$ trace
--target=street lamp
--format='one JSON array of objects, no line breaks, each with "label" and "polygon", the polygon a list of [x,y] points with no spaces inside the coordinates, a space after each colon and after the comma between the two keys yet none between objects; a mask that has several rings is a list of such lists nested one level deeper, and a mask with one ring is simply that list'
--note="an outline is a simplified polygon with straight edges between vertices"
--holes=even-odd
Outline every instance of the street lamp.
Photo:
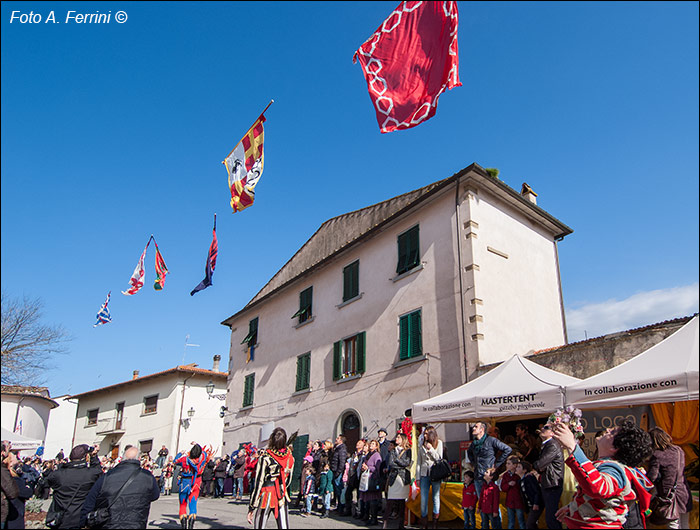
[{"label": "street lamp", "polygon": [[226,399],[226,394],[213,394],[215,386],[214,382],[210,378],[210,380],[206,386],[205,386],[207,394],[209,399],[213,398],[218,399],[222,401]]},{"label": "street lamp", "polygon": [[188,417],[191,418],[195,415],[195,411],[193,407],[191,407],[187,412]]}]

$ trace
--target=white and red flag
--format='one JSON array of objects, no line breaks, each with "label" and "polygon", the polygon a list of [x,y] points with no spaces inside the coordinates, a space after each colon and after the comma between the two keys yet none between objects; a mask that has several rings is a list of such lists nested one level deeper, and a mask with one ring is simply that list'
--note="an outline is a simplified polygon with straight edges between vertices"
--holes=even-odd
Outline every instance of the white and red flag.
[{"label": "white and red flag", "polygon": [[143,287],[145,279],[145,273],[144,262],[147,249],[153,237],[150,237],[141,255],[138,263],[129,281],[131,287],[126,291],[122,291],[122,294],[127,295],[134,295]]},{"label": "white and red flag", "polygon": [[458,46],[457,42],[458,12],[456,1],[429,1],[415,2],[403,1],[391,14],[376,31],[354,54],[353,61],[359,60],[368,86],[369,93],[375,108],[381,133],[414,127],[435,115],[439,96],[446,90],[461,85],[458,72]]}]

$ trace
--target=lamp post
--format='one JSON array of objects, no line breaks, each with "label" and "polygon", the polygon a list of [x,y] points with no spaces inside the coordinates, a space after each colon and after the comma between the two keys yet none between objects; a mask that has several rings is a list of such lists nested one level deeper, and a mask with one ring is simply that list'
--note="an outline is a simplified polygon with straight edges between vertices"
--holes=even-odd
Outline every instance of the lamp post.
[{"label": "lamp post", "polygon": [[222,401],[226,399],[226,394],[213,394],[215,387],[214,381],[210,379],[210,380],[206,386],[205,386],[207,394],[209,399],[213,398],[218,399]]}]

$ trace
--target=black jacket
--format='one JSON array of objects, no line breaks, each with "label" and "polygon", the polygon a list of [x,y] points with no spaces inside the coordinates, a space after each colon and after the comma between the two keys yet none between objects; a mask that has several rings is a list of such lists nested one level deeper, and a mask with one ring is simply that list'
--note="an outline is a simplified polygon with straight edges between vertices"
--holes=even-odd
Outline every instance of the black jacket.
[{"label": "black jacket", "polygon": [[226,478],[227,474],[228,464],[228,460],[221,460],[214,469],[214,478],[218,479],[221,478]]},{"label": "black jacket", "polygon": [[[470,461],[474,467],[475,480],[479,480],[483,479],[484,472],[491,467],[497,468],[501,466],[512,452],[512,448],[495,437],[484,435],[486,438],[483,442],[478,450],[475,450],[476,446],[475,441],[473,441],[467,451]],[[496,453],[501,450],[501,455],[496,459]]]},{"label": "black jacket", "polygon": [[542,445],[539,459],[532,465],[540,474],[540,483],[542,488],[549,488],[562,486],[564,473],[564,460],[561,447],[556,440],[552,439]]},{"label": "black jacket", "polygon": [[215,463],[210,460],[206,465],[202,472],[202,481],[204,482],[208,482],[213,480],[214,476],[214,471]]},{"label": "black jacket", "polygon": [[404,485],[410,484],[410,469],[412,462],[411,453],[410,449],[402,452],[397,447],[395,450],[388,453],[387,461],[388,477],[388,485],[392,487],[398,475],[400,475],[403,481]]},{"label": "black jacket", "polygon": [[[129,529],[134,528],[146,529],[150,507],[150,503],[158,499],[160,492],[156,479],[150,472],[142,469],[138,460],[133,459],[123,461],[107,473],[100,477],[91,489],[82,507],[81,520],[81,527],[85,525],[88,513],[97,509],[110,507],[110,520],[103,528]],[[135,479],[119,494],[121,488],[138,469]],[[80,528],[76,525],[72,528]]]},{"label": "black jacket", "polygon": [[58,528],[79,528],[81,508],[91,488],[102,474],[100,465],[88,466],[85,460],[69,462],[61,466],[49,475],[47,481],[48,486],[54,490],[53,499],[48,511],[47,518],[52,519],[52,514],[60,511],[64,511],[62,522]]},{"label": "black jacket", "polygon": [[334,479],[343,474],[345,466],[348,456],[346,445],[343,443],[335,446],[331,459],[330,464],[330,468],[333,474]]},{"label": "black jacket", "polygon": [[523,499],[529,510],[536,504],[540,510],[544,510],[544,501],[539,483],[533,474],[527,474],[519,481]]},{"label": "black jacket", "polygon": [[19,494],[18,497],[10,501],[8,517],[6,523],[6,528],[12,530],[25,528],[25,503],[33,494],[33,488],[30,487],[24,477],[20,476],[14,478],[17,485]]}]

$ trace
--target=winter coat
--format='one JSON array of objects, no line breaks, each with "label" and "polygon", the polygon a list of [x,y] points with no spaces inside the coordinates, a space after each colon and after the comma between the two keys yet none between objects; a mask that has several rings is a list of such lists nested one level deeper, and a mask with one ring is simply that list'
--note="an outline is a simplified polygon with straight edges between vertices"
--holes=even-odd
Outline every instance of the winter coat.
[{"label": "winter coat", "polygon": [[54,490],[52,502],[48,510],[47,519],[53,519],[52,514],[63,510],[64,514],[60,528],[79,528],[81,513],[81,508],[91,488],[102,475],[101,466],[89,466],[83,459],[81,461],[73,461],[61,466],[50,474],[47,481],[49,487]]},{"label": "winter coat", "polygon": [[226,460],[221,460],[216,466],[214,469],[214,478],[218,479],[221,478],[226,478],[226,473],[228,466],[228,461]]},{"label": "winter coat", "polygon": [[479,509],[482,513],[491,514],[500,513],[499,503],[500,495],[500,491],[497,485],[493,481],[483,486],[479,503]]},{"label": "winter coat", "polygon": [[214,477],[214,468],[215,464],[213,462],[209,461],[202,472],[202,481],[209,482],[207,481],[212,481]]},{"label": "winter coat", "polygon": [[[91,489],[81,510],[81,522],[84,527],[88,513],[97,509],[110,507],[110,519],[103,528],[114,529],[146,528],[150,509],[150,503],[158,499],[161,493],[156,480],[151,473],[141,468],[138,460],[132,459],[122,461],[119,465],[100,477]],[[135,477],[130,484],[119,493],[121,488],[138,469]],[[76,525],[71,528],[80,528]]]},{"label": "winter coat", "polygon": [[237,479],[238,478],[242,478],[244,477],[246,461],[246,456],[243,454],[239,454],[235,459],[233,463],[234,467],[233,477]]},{"label": "winter coat", "polygon": [[478,498],[475,486],[473,482],[463,487],[462,498],[462,508],[472,509],[476,508]]},{"label": "winter coat", "polygon": [[667,497],[671,489],[678,483],[676,490],[677,501],[683,508],[681,513],[685,513],[685,507],[688,501],[689,493],[684,483],[685,454],[681,448],[675,445],[671,445],[666,450],[654,450],[649,461],[649,468],[647,474],[647,478],[654,483],[658,495]]},{"label": "winter coat", "polygon": [[388,470],[388,485],[392,486],[399,475],[401,476],[404,485],[411,483],[410,468],[412,463],[411,452],[410,450],[405,450],[403,451],[397,447],[394,451],[388,453],[386,467]]},{"label": "winter coat", "polygon": [[[520,477],[514,473],[506,472],[502,475],[500,488],[502,492],[506,493],[505,506],[506,508],[517,509],[523,509],[525,508],[521,494],[520,481]],[[515,484],[510,485],[511,481]]]},{"label": "winter coat", "polygon": [[[473,440],[467,452],[470,461],[474,468],[475,480],[481,480],[486,470],[492,467],[497,468],[501,466],[512,452],[512,448],[507,445],[496,438],[488,435],[484,435],[485,440],[480,444]],[[496,454],[499,450],[503,453],[496,459]]]},{"label": "winter coat", "polygon": [[2,491],[1,498],[1,517],[3,524],[7,519],[9,511],[10,501],[17,498],[19,493],[17,485],[8,468],[3,465],[0,466]]},{"label": "winter coat", "polygon": [[541,511],[544,506],[544,502],[540,485],[536,477],[531,474],[527,474],[520,479],[520,487],[524,503],[528,509],[532,509],[536,504]]},{"label": "winter coat", "polygon": [[33,494],[33,488],[30,487],[24,477],[20,476],[14,478],[18,488],[18,496],[10,501],[8,517],[6,523],[6,529],[25,529],[25,503]]},{"label": "winter coat", "polygon": [[333,479],[334,475],[332,471],[328,470],[324,472],[321,472],[320,476],[319,483],[317,490],[318,495],[322,496],[327,493],[333,493]]},{"label": "winter coat", "polygon": [[340,476],[343,472],[348,456],[346,445],[342,443],[335,446],[331,459],[330,464],[330,468],[332,472],[334,477]]},{"label": "winter coat", "polygon": [[550,441],[543,443],[541,450],[539,459],[532,465],[540,474],[540,483],[542,488],[549,488],[561,486],[563,484],[564,468],[564,458],[560,444],[555,439],[550,439]]}]

